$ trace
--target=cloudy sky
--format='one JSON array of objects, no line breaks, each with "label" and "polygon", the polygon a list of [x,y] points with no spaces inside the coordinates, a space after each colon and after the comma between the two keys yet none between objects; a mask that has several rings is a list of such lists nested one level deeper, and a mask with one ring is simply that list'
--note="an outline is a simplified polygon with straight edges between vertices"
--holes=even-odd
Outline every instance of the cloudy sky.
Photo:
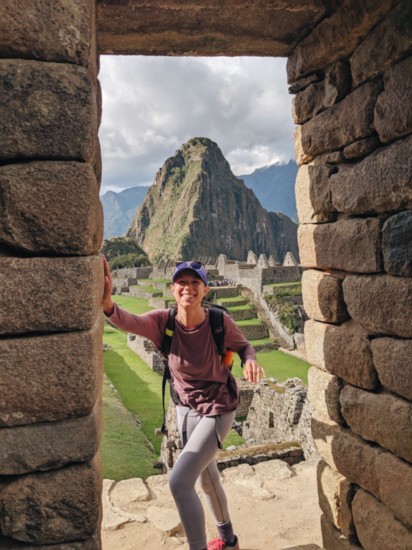
[{"label": "cloudy sky", "polygon": [[252,173],[254,169],[277,162],[285,162],[294,157],[292,137],[291,97],[287,91],[285,59],[273,58],[219,58],[101,56],[100,77],[103,93],[103,116],[100,132],[103,161],[102,194],[109,189],[117,191],[138,185],[150,185],[162,163],[190,138],[198,136],[207,137],[217,143],[236,175]]}]

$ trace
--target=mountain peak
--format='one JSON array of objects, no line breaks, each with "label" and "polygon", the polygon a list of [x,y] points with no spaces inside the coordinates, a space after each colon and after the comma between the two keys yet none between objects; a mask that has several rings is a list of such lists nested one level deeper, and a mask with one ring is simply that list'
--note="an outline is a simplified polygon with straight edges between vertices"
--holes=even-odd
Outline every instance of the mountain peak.
[{"label": "mountain peak", "polygon": [[201,256],[216,256],[222,252],[232,259],[245,260],[248,250],[273,256],[281,261],[289,248],[297,255],[296,228],[292,221],[263,209],[253,192],[245,186],[243,182],[234,176],[227,161],[216,143],[206,137],[197,137],[189,140],[171,157],[167,159],[156,175],[155,179],[128,232],[128,236],[134,238],[154,262],[162,259],[189,259]]}]

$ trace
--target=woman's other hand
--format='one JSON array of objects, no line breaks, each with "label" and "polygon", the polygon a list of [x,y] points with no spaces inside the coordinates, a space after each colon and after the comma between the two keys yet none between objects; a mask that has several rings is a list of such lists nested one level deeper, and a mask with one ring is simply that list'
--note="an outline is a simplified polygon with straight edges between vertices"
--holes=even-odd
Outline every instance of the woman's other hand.
[{"label": "woman's other hand", "polygon": [[244,378],[248,381],[253,383],[257,383],[260,379],[265,377],[265,371],[257,362],[252,360],[248,360],[245,364],[243,370]]},{"label": "woman's other hand", "polygon": [[109,317],[113,312],[114,307],[114,303],[112,299],[112,289],[113,287],[111,274],[109,266],[107,260],[103,255],[104,277],[104,292],[101,304],[104,312]]}]

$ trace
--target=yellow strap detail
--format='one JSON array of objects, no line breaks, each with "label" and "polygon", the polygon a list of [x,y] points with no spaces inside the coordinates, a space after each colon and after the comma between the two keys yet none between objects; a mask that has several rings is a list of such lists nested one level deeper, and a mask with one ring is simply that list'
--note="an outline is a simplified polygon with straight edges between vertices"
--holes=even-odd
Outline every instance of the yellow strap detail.
[{"label": "yellow strap detail", "polygon": [[170,329],[166,328],[165,333],[168,336],[173,337],[173,335],[174,331]]}]

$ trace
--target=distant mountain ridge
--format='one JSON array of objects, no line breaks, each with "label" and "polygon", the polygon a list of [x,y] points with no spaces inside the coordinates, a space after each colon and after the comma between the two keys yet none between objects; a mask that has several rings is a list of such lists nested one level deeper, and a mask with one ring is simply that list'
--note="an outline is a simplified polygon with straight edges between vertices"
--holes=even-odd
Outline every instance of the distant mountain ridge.
[{"label": "distant mountain ridge", "polygon": [[108,191],[101,196],[101,200],[104,214],[104,239],[121,236],[125,235],[130,226],[138,208],[143,201],[150,186],[138,186],[126,189],[120,192]]},{"label": "distant mountain ridge", "polygon": [[[275,164],[259,168],[250,174],[236,176],[245,182],[246,186],[253,190],[263,207],[268,211],[284,213],[296,223],[297,219],[295,196],[295,181],[298,167],[294,159],[285,164]],[[108,191],[101,196],[104,213],[104,239],[125,235],[130,227],[137,210],[142,203],[148,191],[151,186],[137,186],[118,192]]]},{"label": "distant mountain ridge", "polygon": [[276,212],[281,212],[297,223],[297,215],[295,195],[295,183],[298,167],[294,160],[290,160],[287,164],[275,164],[259,168],[250,174],[237,176],[245,182],[246,186],[252,189],[262,205],[266,210]]},{"label": "distant mountain ridge", "polygon": [[298,258],[297,235],[297,225],[285,215],[266,211],[261,205],[253,192],[239,179],[234,176],[218,145],[207,138],[201,137],[191,139],[163,164],[136,215],[127,236],[135,239],[153,262],[163,259],[187,259],[202,256],[215,256],[221,253],[226,254],[230,259],[245,260],[249,249],[258,254],[272,255],[274,259],[282,262],[289,249]]}]

